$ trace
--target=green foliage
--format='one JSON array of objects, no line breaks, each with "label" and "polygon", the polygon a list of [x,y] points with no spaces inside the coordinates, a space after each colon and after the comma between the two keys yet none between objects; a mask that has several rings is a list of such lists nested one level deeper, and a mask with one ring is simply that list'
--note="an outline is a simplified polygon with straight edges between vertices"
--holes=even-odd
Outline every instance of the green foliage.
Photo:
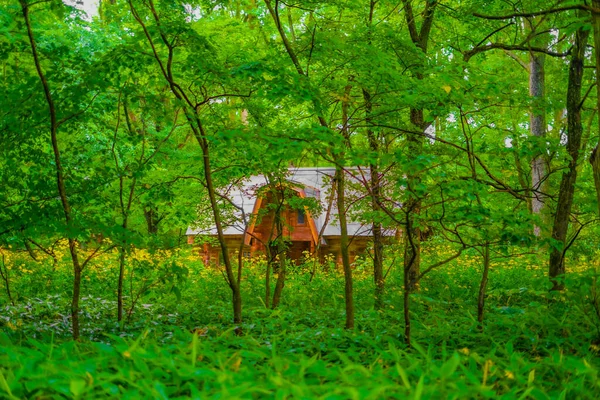
[{"label": "green foliage", "polygon": [[[598,394],[598,321],[590,302],[591,288],[589,261],[582,260],[581,272],[574,273],[567,293],[555,294],[546,292],[547,284],[534,257],[524,256],[516,262],[499,260],[492,269],[486,327],[481,333],[472,314],[475,307],[478,255],[467,255],[457,263],[431,273],[422,283],[421,293],[414,295],[413,317],[417,326],[414,346],[408,349],[401,339],[402,325],[396,310],[401,306],[401,271],[393,267],[390,273],[386,311],[372,311],[368,294],[373,290],[365,260],[355,266],[358,305],[357,330],[349,331],[338,328],[343,319],[340,283],[343,278],[336,272],[320,272],[310,281],[310,266],[289,271],[282,307],[274,311],[264,309],[260,299],[264,267],[260,261],[249,262],[244,271],[245,321],[238,336],[229,324],[228,299],[218,270],[205,270],[196,259],[181,253],[177,256],[190,269],[187,283],[181,286],[181,300],[167,289],[172,285],[167,279],[143,295],[128,325],[111,322],[116,302],[105,297],[108,288],[101,264],[89,271],[88,295],[82,299],[83,342],[69,342],[68,299],[59,295],[44,296],[40,290],[17,285],[26,301],[3,308],[0,338],[0,390],[3,396],[22,398],[46,396],[130,398],[241,397],[290,397],[372,398],[389,397],[434,398],[470,398],[503,396],[509,398],[595,398]],[[58,269],[56,282],[67,282],[68,270]],[[158,259],[166,272],[173,267],[165,254]],[[435,245],[431,250],[441,258],[447,249]]]},{"label": "green foliage", "polygon": [[[245,398],[249,397],[306,398],[599,398],[600,303],[597,286],[598,246],[597,202],[587,155],[597,142],[598,102],[593,88],[598,78],[586,67],[582,86],[581,119],[585,128],[577,168],[578,176],[563,238],[552,235],[562,178],[574,156],[566,151],[573,116],[564,114],[570,60],[560,55],[571,51],[577,29],[590,30],[593,14],[576,2],[561,3],[560,12],[544,13],[542,2],[527,0],[508,5],[503,1],[311,1],[193,0],[188,2],[127,0],[101,1],[98,15],[90,19],[63,1],[0,0],[0,372],[0,397],[15,398]],[[356,178],[348,181],[350,220],[394,231],[433,233],[434,240],[422,240],[420,290],[410,295],[413,345],[403,343],[403,248],[390,240],[385,247],[386,290],[382,310],[373,310],[372,260],[369,252],[353,264],[357,329],[341,330],[344,280],[330,256],[321,264],[309,257],[299,265],[290,265],[280,308],[274,311],[264,309],[265,260],[246,261],[241,267],[243,325],[231,326],[231,281],[225,282],[220,271],[207,268],[182,242],[187,226],[213,227],[213,210],[231,224],[237,211],[227,199],[229,189],[260,173],[282,183],[290,165],[344,165]],[[565,291],[551,294],[544,270],[548,252],[558,250],[566,259]],[[546,53],[544,95],[532,96],[529,86],[531,54]],[[475,316],[482,279],[483,248],[492,253],[483,324]],[[80,288],[81,342],[68,341],[73,303]],[[317,214],[322,204],[286,192],[285,205]],[[529,136],[533,109],[546,115],[546,136]],[[541,156],[547,169],[540,189],[532,181],[532,162]],[[68,208],[58,194],[56,148],[60,151]],[[67,240],[79,254],[83,281],[76,286]],[[124,319],[116,322],[117,286],[123,289]],[[208,202],[208,175],[218,192],[217,205]],[[533,213],[532,199],[545,198],[543,213]],[[370,171],[380,174],[377,200]],[[591,51],[585,53],[585,67],[596,62]],[[482,12],[507,18],[488,18],[475,15]],[[51,143],[51,123],[58,143]],[[448,265],[438,263],[458,254]]]}]

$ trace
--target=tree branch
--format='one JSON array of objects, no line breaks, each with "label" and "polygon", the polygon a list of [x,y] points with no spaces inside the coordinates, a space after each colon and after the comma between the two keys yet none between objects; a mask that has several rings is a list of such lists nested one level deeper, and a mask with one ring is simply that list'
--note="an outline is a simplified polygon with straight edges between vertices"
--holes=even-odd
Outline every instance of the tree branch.
[{"label": "tree branch", "polygon": [[480,18],[491,20],[503,20],[515,18],[520,17],[532,17],[557,13],[564,11],[575,10],[582,10],[600,13],[600,10],[594,8],[583,4],[575,5],[555,8],[546,10],[527,12],[505,14],[496,16],[492,15],[487,15],[479,13],[473,13],[473,16]]},{"label": "tree branch", "polygon": [[495,49],[501,49],[507,51],[522,51],[542,53],[555,57],[565,57],[571,54],[571,49],[564,53],[560,53],[549,50],[545,48],[532,46],[518,45],[508,45],[500,43],[493,43],[488,45],[480,46],[476,47],[470,50],[463,53],[464,61],[467,62],[471,59],[470,58],[479,53]]}]

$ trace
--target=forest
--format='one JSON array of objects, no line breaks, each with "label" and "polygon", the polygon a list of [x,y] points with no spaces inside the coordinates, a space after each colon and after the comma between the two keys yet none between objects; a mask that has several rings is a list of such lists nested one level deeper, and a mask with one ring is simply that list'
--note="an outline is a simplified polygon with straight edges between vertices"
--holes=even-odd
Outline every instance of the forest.
[{"label": "forest", "polygon": [[[0,0],[0,399],[270,398],[375,399],[595,399],[600,398],[600,118],[600,0],[48,0]],[[295,183],[291,170],[331,170],[322,191]],[[232,192],[248,195],[248,181],[262,177],[269,184],[253,189],[256,205],[250,212],[235,201]],[[293,253],[292,211],[311,241]],[[242,225],[235,246],[227,234],[235,223]],[[272,224],[269,238],[254,232],[267,221]],[[337,230],[328,238],[322,216]],[[319,253],[336,241],[336,253]],[[368,232],[357,237],[356,224]]]}]

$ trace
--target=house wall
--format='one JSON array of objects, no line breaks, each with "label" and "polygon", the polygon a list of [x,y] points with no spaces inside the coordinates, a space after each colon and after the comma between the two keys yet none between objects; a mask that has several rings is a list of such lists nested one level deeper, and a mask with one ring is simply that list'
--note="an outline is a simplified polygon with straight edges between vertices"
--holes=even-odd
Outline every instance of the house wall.
[{"label": "house wall", "polygon": [[[314,241],[309,222],[309,215],[305,212],[285,207],[281,212],[284,224],[283,231],[283,236],[292,241]],[[258,216],[253,231],[254,235],[264,243],[267,243],[279,235],[275,228],[275,209],[276,205],[272,194],[268,193],[261,203],[260,208],[255,211]],[[304,218],[303,222],[299,220],[299,214],[303,214]]]},{"label": "house wall", "polygon": [[[193,236],[188,237],[188,243],[193,244],[194,249],[202,260],[205,266],[214,265],[220,265],[222,262],[222,254],[220,245],[217,242],[217,236],[215,235],[210,237],[210,240],[215,244],[207,243],[196,243]],[[237,256],[242,239],[242,235],[231,235],[225,238],[225,242],[228,249],[229,256],[232,263],[237,263]],[[244,245],[243,251],[248,252],[247,256],[249,256],[250,246]]]},{"label": "house wall", "polygon": [[[320,256],[319,261],[324,262],[326,258],[332,258],[336,265],[341,267],[342,263],[341,254],[341,237],[329,237],[325,239],[329,245],[322,245],[316,255],[315,253],[316,249],[313,242],[305,241],[293,241],[288,250],[287,254],[289,259],[299,263],[302,261],[306,253]],[[220,246],[217,244],[200,243],[193,245],[206,266],[212,265],[214,266],[222,264],[222,258]],[[365,253],[370,241],[370,237],[352,237],[349,246],[350,261],[354,262],[357,258]],[[226,241],[232,263],[237,263],[237,257],[242,237],[240,234],[235,237],[227,238]],[[266,253],[263,245],[255,242],[251,245],[244,245],[243,251],[245,257],[254,257],[267,254]],[[213,239],[216,241],[216,235]]]},{"label": "house wall", "polygon": [[[325,238],[329,246],[325,246],[320,249],[320,257],[323,262],[327,255],[328,256],[333,257],[334,261],[337,266],[342,266],[341,245],[341,236],[335,236]],[[349,238],[349,245],[348,249],[351,263],[355,262],[357,258],[365,253],[371,239],[370,237],[355,236]]]}]

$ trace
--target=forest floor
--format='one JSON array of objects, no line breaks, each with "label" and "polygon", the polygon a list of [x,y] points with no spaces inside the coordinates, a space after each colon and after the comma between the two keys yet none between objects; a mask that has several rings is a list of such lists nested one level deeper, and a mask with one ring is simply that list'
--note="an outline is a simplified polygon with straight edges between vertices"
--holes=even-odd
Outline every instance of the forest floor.
[{"label": "forest floor", "polygon": [[[70,270],[66,262],[53,272],[50,266],[12,259],[14,307],[6,302],[6,293],[0,293],[0,398],[117,398],[121,399],[234,398],[318,398],[331,399],[420,398],[600,399],[600,316],[594,302],[598,303],[593,279],[599,266],[585,258],[569,261],[578,266],[569,272],[566,291],[552,294],[543,267],[546,257],[534,256],[495,260],[491,269],[483,331],[479,327],[475,316],[482,260],[474,253],[462,257],[455,263],[430,272],[422,281],[420,292],[412,296],[413,344],[410,348],[403,341],[401,269],[394,267],[389,270],[384,311],[373,310],[373,284],[367,259],[355,266],[356,329],[344,330],[343,275],[320,268],[311,282],[310,263],[290,271],[279,310],[264,308],[264,271],[259,264],[251,263],[243,270],[244,320],[240,336],[231,323],[230,293],[221,273],[214,269],[205,269],[188,251],[133,255],[131,265],[135,266],[136,278],[127,282],[127,312],[133,299],[138,299],[127,323],[116,323],[116,256],[107,254],[93,263],[85,273],[82,307],[82,341],[70,341],[69,308]],[[188,273],[185,279],[160,272],[183,267]],[[441,257],[450,250],[441,245],[430,250],[429,257]]]}]

